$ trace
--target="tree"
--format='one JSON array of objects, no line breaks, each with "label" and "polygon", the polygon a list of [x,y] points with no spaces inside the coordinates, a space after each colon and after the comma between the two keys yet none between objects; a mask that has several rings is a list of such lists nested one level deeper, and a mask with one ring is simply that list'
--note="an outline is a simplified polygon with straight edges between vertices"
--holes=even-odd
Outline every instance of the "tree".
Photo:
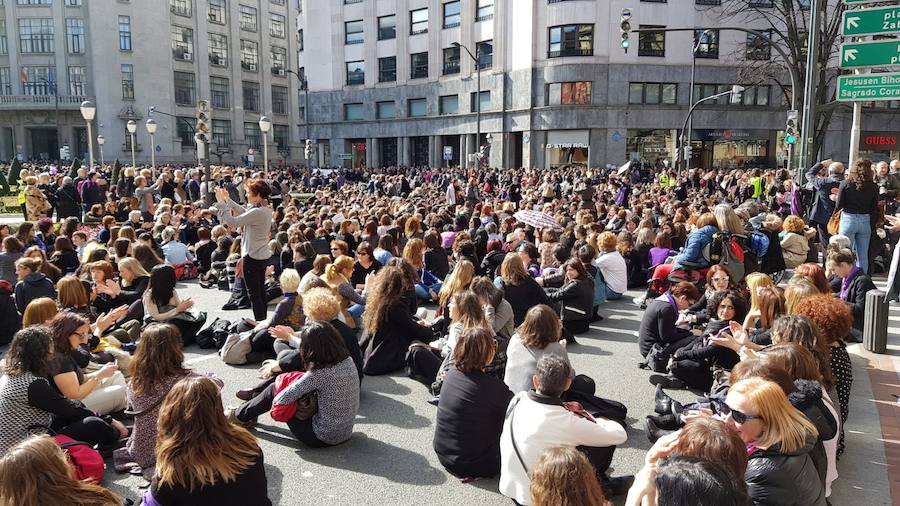
[{"label": "tree", "polygon": [[5,174],[0,170],[0,195],[10,195],[10,188]]},{"label": "tree", "polygon": [[79,158],[74,158],[71,165],[69,175],[74,181],[78,176],[78,171],[81,167],[81,162]]},{"label": "tree", "polygon": [[23,168],[19,160],[15,158],[10,168],[9,173],[8,181],[9,185],[17,185],[19,180],[19,176]]},{"label": "tree", "polygon": [[[795,69],[797,77],[796,102],[798,111],[803,109],[810,13],[810,4],[808,0],[723,0],[720,17],[722,24],[737,25],[769,33],[773,42],[788,54],[788,61],[784,61],[763,42],[748,34],[746,52],[737,56],[742,62],[738,75],[742,83],[754,85],[774,81],[780,90],[786,104],[791,102],[790,80],[787,68]],[[828,3],[821,13],[819,32],[819,49],[816,64],[818,75],[814,96],[815,103],[820,106],[835,100],[835,84],[838,73],[835,65],[828,66],[838,58],[841,29],[841,23],[844,6],[842,2],[821,0]],[[810,122],[814,132],[811,152],[814,159],[821,150],[825,135],[835,111],[835,107],[817,107],[814,120]]]}]

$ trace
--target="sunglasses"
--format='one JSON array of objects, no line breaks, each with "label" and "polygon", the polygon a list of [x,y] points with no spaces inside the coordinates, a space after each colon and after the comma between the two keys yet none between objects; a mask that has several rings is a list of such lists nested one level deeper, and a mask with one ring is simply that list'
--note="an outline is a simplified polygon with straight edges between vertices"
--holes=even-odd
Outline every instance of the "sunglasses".
[{"label": "sunglasses", "polygon": [[368,253],[364,251],[357,251],[357,255],[363,255],[368,256]]},{"label": "sunglasses", "polygon": [[748,415],[742,412],[732,408],[724,401],[717,399],[713,399],[712,405],[715,409],[716,412],[724,417],[731,415],[732,419],[738,424],[742,425],[753,419],[760,419],[759,416]]}]

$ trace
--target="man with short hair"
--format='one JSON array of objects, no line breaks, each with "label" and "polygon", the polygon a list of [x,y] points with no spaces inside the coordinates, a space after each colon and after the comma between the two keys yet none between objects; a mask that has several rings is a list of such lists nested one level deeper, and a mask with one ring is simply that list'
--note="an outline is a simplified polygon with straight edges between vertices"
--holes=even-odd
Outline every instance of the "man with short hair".
[{"label": "man with short hair", "polygon": [[608,478],[605,473],[611,462],[615,446],[624,443],[627,437],[624,427],[617,422],[601,418],[594,418],[575,403],[563,403],[560,397],[572,384],[573,370],[566,360],[554,354],[546,354],[538,361],[533,379],[534,390],[517,394],[510,403],[500,440],[501,456],[501,472],[499,486],[501,493],[523,505],[531,505],[529,473],[534,470],[541,452],[550,447],[575,447],[586,455],[594,467],[597,475],[608,496],[620,495],[626,493],[634,477]]},{"label": "man with short hair", "polygon": [[[819,232],[819,243],[823,264],[825,260],[826,250],[830,239],[830,235],[827,230],[827,225],[835,210],[836,196],[840,185],[844,178],[844,164],[827,159],[818,163],[808,170],[806,177],[815,192],[815,197],[813,205],[809,212],[810,225]],[[827,167],[827,175],[823,177],[819,175]]]}]

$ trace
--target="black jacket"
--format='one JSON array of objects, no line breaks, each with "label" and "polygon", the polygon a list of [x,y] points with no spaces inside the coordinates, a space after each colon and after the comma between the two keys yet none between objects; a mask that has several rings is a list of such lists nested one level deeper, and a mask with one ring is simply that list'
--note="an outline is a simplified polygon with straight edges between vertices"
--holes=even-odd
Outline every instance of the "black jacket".
[{"label": "black jacket", "polygon": [[72,250],[68,251],[58,251],[54,253],[49,262],[60,269],[64,275],[75,273],[80,266],[80,261],[76,252]]},{"label": "black jacket", "polygon": [[806,174],[807,179],[811,184],[816,193],[812,209],[810,210],[809,217],[810,221],[822,224],[827,224],[835,209],[835,202],[831,200],[831,191],[838,188],[843,180],[843,174],[830,177],[818,177],[818,174],[823,168],[821,164],[816,164]]},{"label": "black jacket", "polygon": [[522,323],[528,310],[535,305],[544,304],[552,307],[553,303],[544,290],[532,278],[528,278],[516,285],[501,283],[501,287],[504,291],[504,298],[511,304],[514,314],[514,324],[517,326]]},{"label": "black jacket", "polygon": [[57,213],[60,221],[68,217],[76,217],[80,219],[82,214],[81,204],[82,200],[73,183],[68,185],[64,185],[57,190]]},{"label": "black jacket", "polygon": [[855,184],[845,181],[840,184],[840,192],[836,204],[835,209],[851,214],[877,216],[878,188],[876,184],[872,182],[867,182],[863,184],[861,188],[857,188]]},{"label": "black jacket", "polygon": [[795,452],[787,454],[780,452],[779,444],[764,450],[759,448],[750,455],[745,478],[753,505],[826,506],[824,488],[810,454],[815,446],[816,436],[808,435],[804,446]]},{"label": "black jacket", "polygon": [[837,435],[838,424],[822,397],[822,388],[818,382],[807,380],[795,380],[795,391],[789,395],[789,400],[793,406],[804,414],[815,426],[819,435],[810,454],[821,481],[825,483],[827,472],[827,457],[824,445],[824,441],[832,439]]},{"label": "black jacket", "polygon": [[499,272],[499,270],[505,257],[505,253],[500,250],[493,250],[485,255],[481,263],[481,268],[485,275],[493,279]]},{"label": "black jacket", "polygon": [[433,337],[431,329],[421,325],[415,321],[409,311],[409,303],[402,297],[388,308],[386,318],[379,326],[374,335],[366,337],[362,343],[364,351],[363,370],[365,374],[370,375],[388,374],[404,367],[409,346],[414,341],[430,342]]},{"label": "black jacket", "polygon": [[444,280],[450,271],[448,255],[443,249],[438,249],[434,250],[427,250],[424,254],[424,263],[425,269],[439,279]]},{"label": "black jacket", "polygon": [[12,286],[7,282],[4,281],[0,283],[0,346],[5,346],[11,341],[13,336],[22,327],[22,322],[17,310],[12,294]]},{"label": "black jacket", "polygon": [[548,295],[551,300],[562,303],[561,318],[564,321],[568,321],[591,320],[593,311],[594,293],[593,279],[578,279],[568,281],[559,289],[549,291]]},{"label": "black jacket", "polygon": [[678,315],[666,299],[655,299],[648,304],[641,321],[638,338],[639,349],[642,356],[646,357],[653,344],[670,344],[685,338],[691,334],[688,330],[675,326]]},{"label": "black jacket", "polygon": [[851,281],[845,302],[849,305],[853,318],[853,328],[862,331],[864,323],[864,317],[866,297],[868,291],[877,289],[870,277],[863,272],[859,272],[857,276]]},{"label": "black jacket", "polygon": [[56,299],[57,293],[54,284],[48,277],[41,273],[31,273],[22,280],[17,283],[15,287],[15,303],[20,313],[24,313],[25,309],[30,302],[36,298],[45,297]]}]

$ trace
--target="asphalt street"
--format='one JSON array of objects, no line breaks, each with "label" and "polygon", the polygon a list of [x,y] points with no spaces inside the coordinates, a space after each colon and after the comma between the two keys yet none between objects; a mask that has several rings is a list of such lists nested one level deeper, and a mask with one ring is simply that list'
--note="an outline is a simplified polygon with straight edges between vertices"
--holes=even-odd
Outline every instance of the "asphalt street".
[{"label": "asphalt street", "polygon": [[[271,501],[277,505],[323,504],[328,505],[420,505],[424,504],[459,505],[508,505],[513,503],[497,492],[497,478],[464,484],[444,471],[431,448],[436,408],[426,402],[431,397],[424,386],[399,374],[363,378],[360,409],[351,441],[328,449],[310,449],[293,440],[286,426],[261,416],[254,431],[264,452]],[[599,395],[622,402],[629,408],[627,443],[615,451],[613,475],[632,474],[639,470],[650,445],[643,431],[644,416],[652,412],[654,387],[648,382],[650,372],[639,369],[636,336],[642,312],[630,301],[637,293],[629,293],[623,300],[607,303],[602,310],[605,320],[592,324],[590,333],[579,337],[579,344],[569,347],[569,356],[577,372],[591,376],[596,382]],[[860,345],[850,347],[854,363],[853,399],[847,430],[847,452],[838,465],[841,476],[835,485],[831,502],[835,505],[879,505],[891,503],[883,439],[866,369],[867,361],[855,353]],[[226,406],[239,404],[233,392],[251,385],[256,381],[256,366],[236,367],[225,365],[212,350],[201,350],[194,345],[186,350],[187,363],[197,370],[214,372],[224,380],[223,398]],[[252,317],[251,311],[220,311],[227,292],[203,289],[193,282],[178,285],[181,296],[193,298],[198,309],[208,312],[210,321],[217,316],[234,321],[241,317]],[[115,472],[110,465],[105,484],[120,495],[136,499],[143,493],[141,478]],[[690,401],[694,395],[685,391],[671,393],[679,400]],[[891,343],[897,343],[897,329],[892,329]],[[890,313],[900,315],[900,307]]]}]

